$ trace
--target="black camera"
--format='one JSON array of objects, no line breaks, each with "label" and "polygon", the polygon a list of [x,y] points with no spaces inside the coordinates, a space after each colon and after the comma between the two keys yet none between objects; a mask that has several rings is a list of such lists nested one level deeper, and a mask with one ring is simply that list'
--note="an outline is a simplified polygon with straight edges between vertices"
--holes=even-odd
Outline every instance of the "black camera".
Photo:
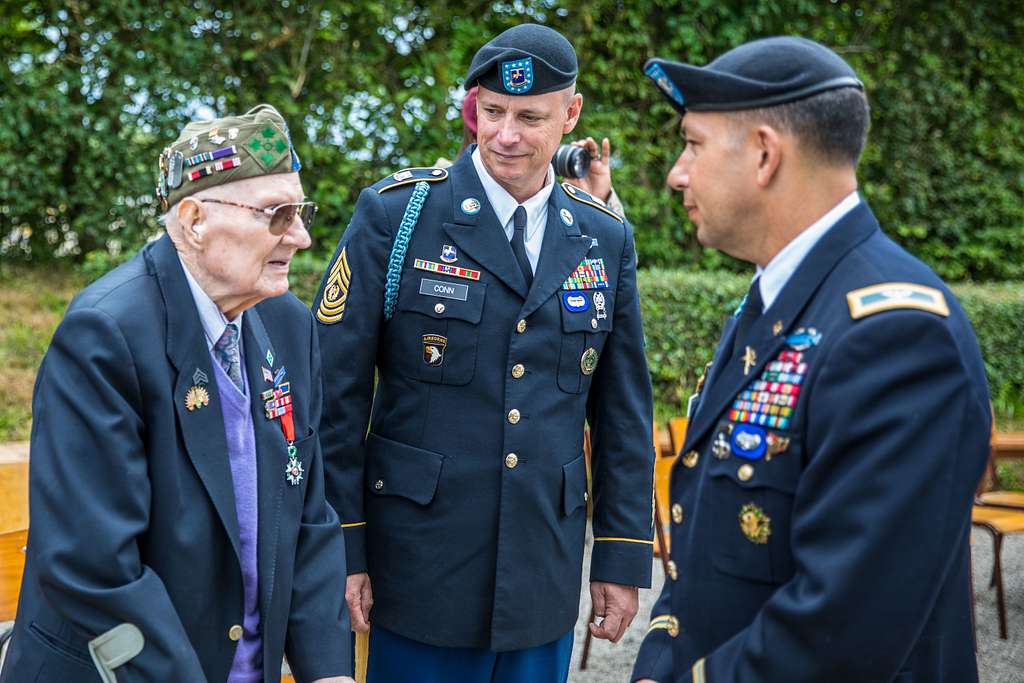
[{"label": "black camera", "polygon": [[561,143],[557,149],[552,161],[556,175],[571,178],[584,178],[588,173],[592,158],[585,148]]}]

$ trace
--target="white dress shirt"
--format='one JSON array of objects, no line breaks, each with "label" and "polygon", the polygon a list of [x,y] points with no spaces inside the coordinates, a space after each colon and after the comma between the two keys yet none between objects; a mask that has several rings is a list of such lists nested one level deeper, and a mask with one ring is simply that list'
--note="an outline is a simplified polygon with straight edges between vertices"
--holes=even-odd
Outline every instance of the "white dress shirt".
[{"label": "white dress shirt", "polygon": [[763,312],[769,309],[777,298],[788,281],[807,255],[817,243],[838,221],[859,204],[860,200],[858,193],[854,191],[812,225],[806,229],[784,247],[764,268],[758,267],[754,277],[760,277],[759,287],[763,302]]},{"label": "white dress shirt", "polygon": [[[525,251],[533,272],[536,272],[545,231],[548,211],[548,200],[554,187],[554,169],[549,165],[544,185],[540,191],[521,204],[527,212],[527,223],[525,231]],[[477,148],[472,152],[472,160],[482,184],[488,200],[494,210],[499,222],[503,227],[507,238],[510,242],[514,232],[513,215],[519,203],[509,192],[499,185],[487,171]]]},{"label": "white dress shirt", "polygon": [[229,322],[234,323],[239,330],[239,352],[244,368],[244,355],[242,355],[242,313],[233,320],[229,321],[218,307],[206,293],[192,275],[188,267],[179,255],[180,260],[194,300],[207,341],[208,348],[211,352],[215,344],[220,338]]}]

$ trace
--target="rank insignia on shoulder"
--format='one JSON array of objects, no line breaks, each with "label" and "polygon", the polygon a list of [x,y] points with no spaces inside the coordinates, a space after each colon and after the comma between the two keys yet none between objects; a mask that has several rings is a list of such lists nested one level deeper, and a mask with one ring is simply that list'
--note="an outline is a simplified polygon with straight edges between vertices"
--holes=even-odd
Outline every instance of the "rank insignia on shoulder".
[{"label": "rank insignia on shoulder", "polygon": [[745,537],[753,543],[760,545],[766,544],[771,534],[771,518],[755,503],[751,502],[742,506],[739,515],[740,528]]},{"label": "rank insignia on shoulder", "polygon": [[624,223],[624,219],[606,206],[603,202],[567,182],[564,182],[560,185],[567,195],[576,201],[593,207],[613,218],[620,223]]},{"label": "rank insignia on shoulder", "polygon": [[331,267],[316,314],[317,319],[323,324],[332,324],[342,321],[345,312],[351,280],[351,273],[347,259],[347,246],[342,248]]},{"label": "rank insignia on shoulder", "polygon": [[426,167],[415,167],[401,170],[391,175],[382,182],[383,186],[378,188],[378,193],[380,194],[392,189],[409,184],[423,181],[430,182],[436,182],[446,180],[448,176],[448,171],[440,168]]},{"label": "rank insignia on shoulder", "polygon": [[846,295],[852,319],[858,319],[884,311],[898,309],[916,309],[931,312],[944,317],[949,316],[949,309],[942,292],[933,288],[912,283],[890,282],[851,291]]}]

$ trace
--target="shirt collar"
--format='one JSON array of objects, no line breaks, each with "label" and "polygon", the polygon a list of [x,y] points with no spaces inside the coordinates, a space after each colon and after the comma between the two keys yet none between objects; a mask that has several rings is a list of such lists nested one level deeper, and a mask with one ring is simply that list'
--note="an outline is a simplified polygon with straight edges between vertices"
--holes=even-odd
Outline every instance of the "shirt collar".
[{"label": "shirt collar", "polygon": [[[519,203],[511,194],[497,183],[487,170],[477,147],[471,155],[473,163],[488,199],[502,227],[508,225]],[[553,167],[549,164],[544,185],[541,190],[522,203],[527,213],[527,232],[525,238],[529,240],[541,221],[530,220],[546,209],[548,200],[554,187],[554,174]]]},{"label": "shirt collar", "polygon": [[195,279],[179,253],[179,258],[191,291],[207,341],[208,347],[211,351],[222,335],[228,323],[233,322],[238,328],[240,336],[242,329],[242,315],[237,316],[235,320],[229,321],[218,307],[206,293]]},{"label": "shirt collar", "polygon": [[813,224],[786,245],[764,268],[758,267],[755,277],[760,277],[759,286],[763,301],[763,311],[768,310],[777,298],[788,281],[807,255],[820,239],[844,216],[859,204],[860,200],[858,193],[854,191]]}]

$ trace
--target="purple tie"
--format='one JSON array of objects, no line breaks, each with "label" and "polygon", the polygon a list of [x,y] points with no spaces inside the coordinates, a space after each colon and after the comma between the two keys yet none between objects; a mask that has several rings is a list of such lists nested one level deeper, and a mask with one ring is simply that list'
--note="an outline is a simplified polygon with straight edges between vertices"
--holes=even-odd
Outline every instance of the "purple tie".
[{"label": "purple tie", "polygon": [[229,323],[221,336],[214,346],[216,357],[224,371],[240,391],[244,391],[243,386],[240,363],[240,355],[238,342],[239,338],[239,332],[237,326],[233,323]]}]

